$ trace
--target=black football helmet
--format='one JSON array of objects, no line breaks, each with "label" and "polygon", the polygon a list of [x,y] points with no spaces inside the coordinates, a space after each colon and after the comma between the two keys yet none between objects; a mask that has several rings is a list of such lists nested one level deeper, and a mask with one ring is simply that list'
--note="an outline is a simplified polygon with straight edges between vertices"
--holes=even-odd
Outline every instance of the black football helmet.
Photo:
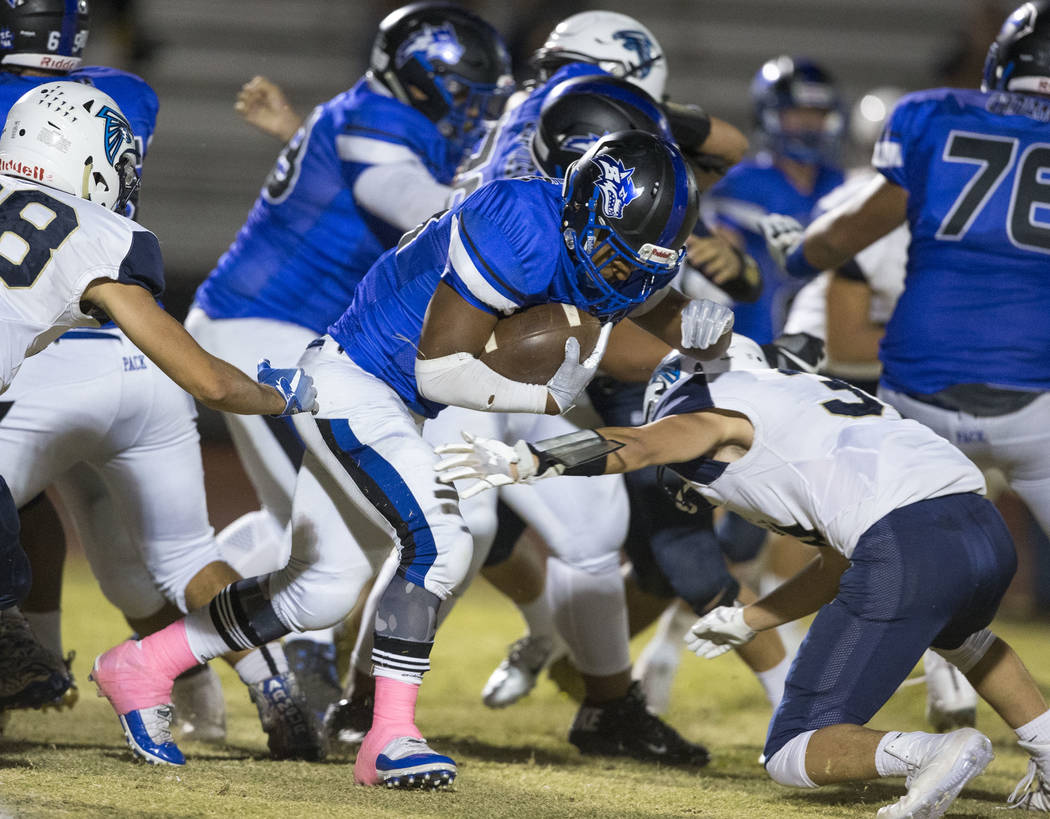
[{"label": "black football helmet", "polygon": [[0,65],[31,68],[48,71],[69,72],[79,67],[82,61],[82,53],[87,41],[89,26],[88,0],[4,0],[0,6]]},{"label": "black football helmet", "polygon": [[503,40],[494,28],[475,14],[451,3],[428,0],[407,5],[389,14],[380,24],[371,54],[370,75],[381,83],[399,100],[417,109],[434,122],[445,136],[461,151],[479,137],[488,121],[498,117],[513,87],[509,56]]},{"label": "black football helmet", "polygon": [[989,49],[984,68],[981,86],[981,91],[1004,90],[1050,94],[1050,3],[1046,0],[1035,0],[1019,6],[1005,21],[996,39]]},{"label": "black football helmet", "polygon": [[[779,56],[764,63],[753,79],[750,88],[755,124],[763,142],[773,152],[804,163],[837,162],[845,131],[845,122],[843,102],[834,80],[828,71],[812,60],[802,57]],[[809,108],[827,111],[822,130],[787,130],[781,124],[781,111],[797,108]]]},{"label": "black football helmet", "polygon": [[535,165],[551,178],[563,178],[570,163],[576,160],[601,137],[610,133],[629,130],[641,130],[673,141],[669,124],[661,108],[643,89],[627,80],[605,75],[593,75],[567,80],[554,87],[545,99],[530,145]]},{"label": "black football helmet", "polygon": [[[684,256],[684,243],[698,220],[699,196],[695,181],[679,149],[667,139],[641,131],[626,131],[603,136],[579,159],[570,165],[563,186],[563,238],[572,259],[577,263],[577,277],[574,284],[576,303],[604,320],[620,318],[674,278]],[[625,276],[612,275],[617,266],[630,272]]]}]

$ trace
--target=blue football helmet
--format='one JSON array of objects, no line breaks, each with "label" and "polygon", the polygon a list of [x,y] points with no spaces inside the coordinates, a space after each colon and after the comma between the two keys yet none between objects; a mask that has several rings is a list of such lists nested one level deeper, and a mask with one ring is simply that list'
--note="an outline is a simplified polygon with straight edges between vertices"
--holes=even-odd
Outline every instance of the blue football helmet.
[{"label": "blue football helmet", "polygon": [[480,137],[488,122],[497,118],[514,87],[509,56],[502,38],[494,28],[475,14],[451,3],[427,0],[405,6],[389,14],[380,24],[371,55],[369,74],[384,85],[398,100],[419,110],[437,125],[442,134],[461,152]]},{"label": "blue football helmet", "polygon": [[624,131],[602,137],[582,157],[570,165],[563,186],[563,238],[572,259],[577,263],[577,276],[573,284],[577,304],[603,320],[618,320],[644,301],[656,290],[670,283],[684,258],[684,243],[698,220],[699,196],[695,181],[678,148],[669,140],[641,131]]},{"label": "blue football helmet", "polygon": [[0,3],[0,63],[7,67],[28,68],[58,73],[65,73],[77,69],[82,63],[82,52],[87,42],[90,22],[88,0],[9,0]]},{"label": "blue football helmet", "polygon": [[[755,75],[750,88],[756,126],[762,143],[774,153],[808,164],[824,163],[838,164],[845,131],[845,119],[842,99],[831,75],[821,66],[807,58],[780,56],[766,62]],[[788,109],[817,109],[825,112],[823,129],[785,129],[780,115]]]},{"label": "blue football helmet", "polygon": [[569,165],[581,156],[602,136],[619,131],[640,130],[674,141],[667,119],[662,109],[648,93],[627,80],[605,75],[590,75],[564,81],[555,86],[545,99],[530,145],[533,160],[547,177],[561,179]]},{"label": "blue football helmet", "polygon": [[989,50],[984,66],[981,91],[1002,90],[1050,94],[1050,3],[1045,0],[1037,0],[1020,5],[1007,19]]}]

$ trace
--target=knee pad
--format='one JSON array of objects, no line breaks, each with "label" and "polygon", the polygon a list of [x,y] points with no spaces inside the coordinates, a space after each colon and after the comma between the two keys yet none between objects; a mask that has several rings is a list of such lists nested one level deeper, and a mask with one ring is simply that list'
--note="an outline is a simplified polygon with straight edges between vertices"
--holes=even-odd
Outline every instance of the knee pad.
[{"label": "knee pad", "polygon": [[806,773],[805,764],[805,759],[808,743],[815,730],[811,730],[797,735],[784,744],[767,759],[765,766],[771,778],[779,784],[790,787],[807,788],[813,788],[818,787]]},{"label": "knee pad", "polygon": [[976,666],[985,655],[997,638],[993,632],[986,628],[972,634],[958,647],[954,649],[945,649],[933,647],[934,651],[957,668],[961,673],[966,674]]}]

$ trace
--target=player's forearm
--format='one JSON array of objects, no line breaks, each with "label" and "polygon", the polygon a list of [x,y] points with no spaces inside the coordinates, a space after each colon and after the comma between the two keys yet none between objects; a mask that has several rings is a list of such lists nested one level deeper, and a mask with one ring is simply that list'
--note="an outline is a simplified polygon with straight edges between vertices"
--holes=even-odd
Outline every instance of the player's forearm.
[{"label": "player's forearm", "polygon": [[286,400],[273,388],[258,383],[222,359],[211,357],[210,371],[196,370],[183,383],[177,378],[172,378],[204,405],[219,411],[240,414],[259,414],[278,415],[284,411]]},{"label": "player's forearm", "polygon": [[483,411],[500,412],[524,412],[557,414],[556,402],[551,408],[552,400],[546,387],[542,385],[521,383],[500,375],[469,353],[461,352],[432,359],[416,359],[415,371],[418,391],[427,399],[439,403]]},{"label": "player's forearm", "polygon": [[744,608],[744,621],[754,630],[761,631],[776,627],[811,614],[832,600],[837,594],[841,574],[850,563],[830,548],[826,548],[793,577],[756,602]]}]

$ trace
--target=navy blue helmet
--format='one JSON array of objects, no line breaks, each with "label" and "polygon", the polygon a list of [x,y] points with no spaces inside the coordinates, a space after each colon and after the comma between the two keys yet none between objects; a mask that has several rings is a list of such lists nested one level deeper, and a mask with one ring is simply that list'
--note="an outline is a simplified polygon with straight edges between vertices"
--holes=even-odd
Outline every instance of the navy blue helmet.
[{"label": "navy blue helmet", "polygon": [[380,24],[371,54],[370,73],[399,100],[417,109],[438,125],[442,133],[461,151],[478,139],[488,122],[498,117],[513,87],[509,55],[501,36],[492,26],[473,13],[451,3],[426,0],[407,5],[389,14]]},{"label": "navy blue helmet", "polygon": [[[842,99],[830,73],[812,60],[802,57],[779,56],[766,62],[759,70],[752,81],[750,89],[756,127],[763,143],[772,151],[800,162],[811,163],[837,163],[843,140],[845,128]],[[782,125],[781,113],[790,109],[814,109],[827,112],[821,129],[787,129]]]},{"label": "navy blue helmet", "polygon": [[608,75],[594,75],[575,78],[560,83],[546,96],[531,143],[532,157],[537,165],[549,178],[563,178],[569,165],[581,156],[602,136],[619,131],[640,130],[673,140],[669,125],[662,109],[650,95],[630,81]]},{"label": "navy blue helmet", "polygon": [[984,67],[981,87],[982,91],[1003,90],[1050,94],[1050,4],[1045,0],[1036,0],[1019,6],[1007,19],[989,50]]},{"label": "navy blue helmet", "polygon": [[[667,139],[641,131],[624,131],[604,136],[569,167],[563,186],[563,239],[578,268],[575,293],[587,310],[604,319],[619,319],[672,279],[684,258],[684,243],[698,220],[699,194],[692,174],[678,148]],[[613,275],[616,269],[627,275]]]},{"label": "navy blue helmet", "polygon": [[88,0],[7,0],[0,5],[0,64],[58,72],[67,72],[77,69],[82,61],[82,51],[87,42],[89,26]]}]

